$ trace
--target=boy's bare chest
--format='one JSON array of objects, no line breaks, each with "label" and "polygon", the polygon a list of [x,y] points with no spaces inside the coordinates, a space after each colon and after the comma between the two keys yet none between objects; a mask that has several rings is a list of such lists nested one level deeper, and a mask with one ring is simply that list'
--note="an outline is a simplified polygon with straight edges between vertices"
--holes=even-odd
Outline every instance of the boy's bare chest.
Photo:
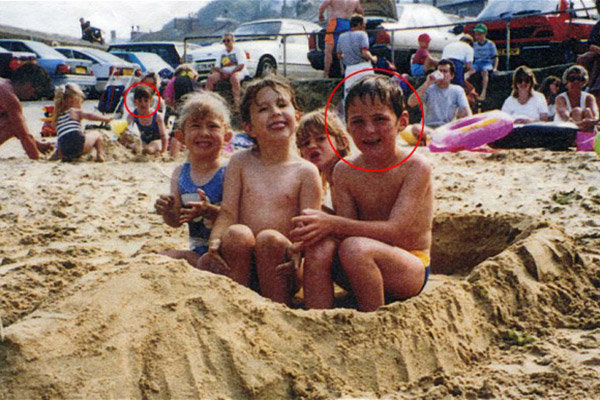
[{"label": "boy's bare chest", "polygon": [[403,177],[396,174],[383,176],[374,174],[372,177],[358,179],[351,183],[351,194],[358,208],[361,219],[387,219],[391,210],[397,199],[402,188],[404,180]]}]

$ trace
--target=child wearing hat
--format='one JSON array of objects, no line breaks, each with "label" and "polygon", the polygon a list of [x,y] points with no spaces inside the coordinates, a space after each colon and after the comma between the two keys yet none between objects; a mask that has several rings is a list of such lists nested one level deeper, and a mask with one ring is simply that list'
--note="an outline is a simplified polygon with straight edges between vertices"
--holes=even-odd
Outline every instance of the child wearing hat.
[{"label": "child wearing hat", "polygon": [[473,68],[466,73],[466,79],[469,79],[474,73],[481,73],[482,79],[482,86],[480,98],[481,100],[485,100],[489,78],[489,71],[496,71],[498,66],[498,55],[496,47],[494,43],[486,38],[487,32],[486,24],[480,23],[474,27],[474,38],[475,40],[473,45],[474,53],[474,57]]},{"label": "child wearing hat", "polygon": [[431,38],[427,33],[422,33],[418,38],[419,48],[412,58],[411,63],[411,75],[414,77],[422,76],[426,75],[428,71],[435,69],[437,66],[437,60],[432,57],[431,56],[428,49]]}]

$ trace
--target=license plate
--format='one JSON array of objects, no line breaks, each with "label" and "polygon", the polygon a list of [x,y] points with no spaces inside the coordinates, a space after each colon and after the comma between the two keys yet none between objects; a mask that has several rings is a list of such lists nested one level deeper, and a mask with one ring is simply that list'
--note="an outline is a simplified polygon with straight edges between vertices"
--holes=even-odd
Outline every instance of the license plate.
[{"label": "license plate", "polygon": [[198,63],[196,64],[198,72],[207,71],[211,70],[214,64],[215,63],[209,62],[204,62],[202,63]]},{"label": "license plate", "polygon": [[133,69],[129,69],[127,68],[122,70],[122,75],[126,75],[128,76],[133,74]]},{"label": "license plate", "polygon": [[[516,56],[520,55],[520,48],[516,47],[518,48],[510,48],[510,55],[512,56]],[[498,55],[503,56],[505,56],[507,52],[506,53],[506,48],[502,48],[498,49]]]},{"label": "license plate", "polygon": [[86,68],[84,67],[76,67],[75,69],[75,73],[78,74],[86,74],[87,72]]}]

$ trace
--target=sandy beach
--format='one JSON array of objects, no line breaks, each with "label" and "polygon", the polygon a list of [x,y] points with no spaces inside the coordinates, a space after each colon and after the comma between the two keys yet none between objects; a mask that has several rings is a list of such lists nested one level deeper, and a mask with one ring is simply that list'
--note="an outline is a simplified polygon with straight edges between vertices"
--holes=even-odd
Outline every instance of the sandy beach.
[{"label": "sandy beach", "polygon": [[[433,165],[435,192],[434,239],[431,280],[419,297],[385,306],[372,314],[345,308],[323,311],[294,310],[270,301],[224,277],[193,269],[185,263],[156,254],[165,248],[187,248],[187,228],[169,229],[152,207],[158,195],[167,192],[170,175],[181,160],[135,156],[114,142],[108,145],[106,163],[30,161],[14,138],[0,148],[0,310],[3,328],[0,332],[0,399],[57,398],[171,399],[304,399],[359,398],[410,399],[415,398],[600,399],[600,158],[593,152],[558,152],[536,149],[498,151],[491,153],[431,153],[425,148],[418,149]],[[41,126],[41,101],[24,104],[28,126],[37,135]],[[96,102],[85,102],[89,110]]]}]

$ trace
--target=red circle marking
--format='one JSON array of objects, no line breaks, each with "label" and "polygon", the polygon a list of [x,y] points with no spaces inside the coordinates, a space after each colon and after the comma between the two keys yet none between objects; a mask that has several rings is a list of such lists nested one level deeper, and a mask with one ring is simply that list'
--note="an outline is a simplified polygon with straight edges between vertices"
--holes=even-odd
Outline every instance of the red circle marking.
[{"label": "red circle marking", "polygon": [[[160,107],[160,100],[161,102],[160,94],[156,87],[152,84],[148,82],[136,82],[128,87],[124,94],[124,104],[126,109],[129,114],[135,118],[148,118],[154,116],[157,112]],[[155,92],[157,94],[158,100],[156,109],[150,114],[146,115],[136,115],[131,111],[127,105],[127,96],[129,91],[136,85],[147,85],[151,87]]]},{"label": "red circle marking", "polygon": [[[384,172],[388,170],[391,170],[399,166],[409,159],[415,152],[421,142],[424,130],[424,112],[422,102],[416,90],[406,79],[396,72],[378,68],[367,68],[353,73],[340,81],[332,91],[327,101],[325,109],[325,132],[330,145],[338,157],[348,165],[353,168],[366,172]],[[421,131],[416,144],[411,153],[402,160],[399,163],[389,167],[381,169],[369,169],[360,167],[351,163],[339,154],[332,141],[328,132],[327,125],[327,112],[334,94],[347,78],[366,71],[381,71],[385,73],[392,74],[403,80],[411,89],[417,97],[421,111],[421,126]]]}]

